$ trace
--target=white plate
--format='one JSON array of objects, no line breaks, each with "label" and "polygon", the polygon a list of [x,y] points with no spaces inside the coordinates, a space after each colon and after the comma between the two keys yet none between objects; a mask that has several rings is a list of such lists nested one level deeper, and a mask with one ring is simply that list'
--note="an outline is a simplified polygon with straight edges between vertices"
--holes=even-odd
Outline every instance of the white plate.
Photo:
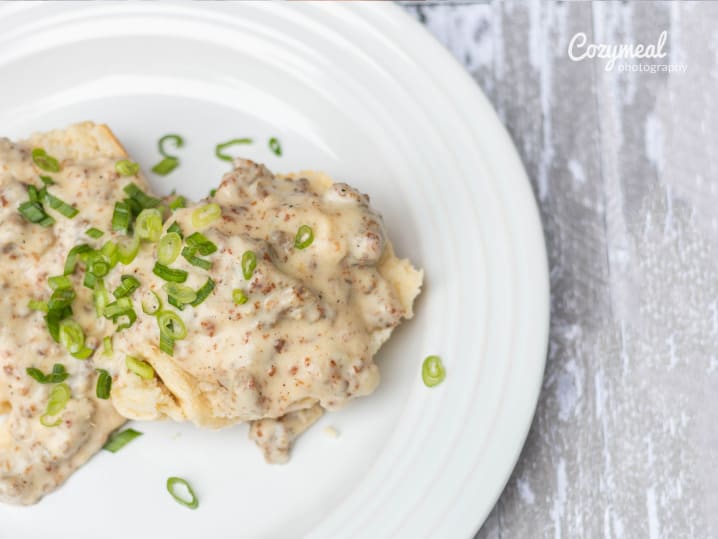
[{"label": "white plate", "polygon": [[[199,198],[218,182],[227,165],[212,156],[216,142],[250,135],[258,141],[244,153],[278,171],[320,168],[370,194],[400,252],[426,270],[426,283],[413,320],[401,327],[378,357],[384,380],[376,394],[328,416],[298,441],[290,465],[269,467],[247,437],[245,426],[212,433],[172,423],[138,425],[146,434],[117,454],[100,453],[58,490],[34,507],[0,507],[0,536],[16,539],[41,537],[299,537],[471,537],[496,501],[518,457],[532,417],[543,373],[548,327],[548,280],[543,238],[532,193],[511,141],[476,85],[425,30],[394,6],[385,4],[158,4],[44,4],[6,3],[0,6],[0,134],[14,137],[87,119],[108,123],[146,170],[157,161],[156,139],[167,132],[180,132],[186,139],[181,169],[167,178],[150,177],[155,188],[164,194],[173,188]],[[197,512],[178,506],[164,490],[169,475],[181,475],[192,482],[202,502]],[[433,389],[424,388],[419,374],[424,356],[440,353],[448,371],[446,383]],[[276,158],[265,146],[269,136],[281,138],[285,155]],[[329,424],[341,432],[337,440],[322,432]]]}]

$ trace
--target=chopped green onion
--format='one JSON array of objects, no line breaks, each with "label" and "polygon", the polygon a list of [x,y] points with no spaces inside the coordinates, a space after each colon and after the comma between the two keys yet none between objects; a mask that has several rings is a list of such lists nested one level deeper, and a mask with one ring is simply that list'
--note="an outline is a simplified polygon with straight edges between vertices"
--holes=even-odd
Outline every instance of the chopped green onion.
[{"label": "chopped green onion", "polygon": [[55,342],[59,342],[59,325],[61,321],[70,316],[72,316],[72,308],[68,305],[53,309],[48,307],[48,311],[44,318],[45,319],[48,331]]},{"label": "chopped green onion", "polygon": [[163,265],[168,265],[172,263],[177,259],[182,247],[182,238],[175,232],[169,232],[160,239],[157,251],[158,262]]},{"label": "chopped green onion", "polygon": [[168,295],[168,299],[171,304],[181,309],[183,308],[185,304],[190,304],[197,299],[197,293],[191,288],[187,286],[171,282],[163,284],[163,288]]},{"label": "chopped green onion", "polygon": [[142,209],[155,208],[162,202],[158,199],[150,196],[145,193],[134,183],[131,183],[122,188],[129,197],[140,205]]},{"label": "chopped green onion", "polygon": [[151,168],[151,171],[158,175],[164,176],[167,175],[177,168],[179,164],[179,160],[174,157],[165,157]]},{"label": "chopped green onion", "polygon": [[232,161],[233,157],[229,155],[222,153],[223,150],[228,147],[234,145],[246,144],[250,144],[254,141],[250,138],[238,138],[216,145],[215,151],[215,155],[220,159],[227,161]]},{"label": "chopped green onion", "polygon": [[187,334],[186,326],[180,317],[175,312],[169,311],[160,311],[157,315],[157,320],[161,334],[165,335],[173,340],[179,340],[185,338]]},{"label": "chopped green onion", "polygon": [[195,255],[197,249],[189,247],[183,248],[181,253],[184,258],[191,264],[195,266],[200,267],[206,270],[211,269],[212,265],[210,261],[200,258]]},{"label": "chopped green onion", "polygon": [[40,311],[47,313],[49,309],[47,302],[42,301],[38,300],[31,300],[28,302],[28,306],[31,310]]},{"label": "chopped green onion", "polygon": [[84,286],[90,289],[94,289],[96,286],[98,281],[103,279],[98,279],[98,277],[93,273],[89,271],[86,271],[83,281]]},{"label": "chopped green onion", "polygon": [[126,356],[126,361],[125,359],[126,366],[129,370],[141,378],[147,380],[151,380],[154,376],[154,370],[152,366],[145,361],[136,358],[132,356]]},{"label": "chopped green onion", "polygon": [[38,202],[30,201],[26,201],[19,205],[18,210],[25,219],[32,223],[47,227],[51,226],[56,221],[51,216],[47,215],[42,206]]},{"label": "chopped green onion", "polygon": [[51,177],[47,176],[39,175],[40,179],[45,186],[55,185],[55,183]]},{"label": "chopped green onion", "polygon": [[164,147],[166,143],[170,141],[174,142],[175,148],[179,148],[183,146],[184,142],[183,138],[179,135],[175,134],[168,134],[161,137],[158,142],[158,149],[160,154],[165,157],[174,157],[167,153]]},{"label": "chopped green onion", "polygon": [[105,286],[104,281],[100,279],[96,283],[94,287],[93,294],[93,301],[95,308],[97,317],[103,316],[105,311],[106,306],[110,303],[110,298]]},{"label": "chopped green onion", "polygon": [[178,196],[172,200],[169,205],[170,210],[174,211],[181,208],[185,208],[186,206],[186,200],[184,196]]},{"label": "chopped green onion", "polygon": [[167,233],[174,233],[179,234],[180,238],[184,238],[184,236],[181,227],[176,223],[178,222],[173,222],[167,229]]},{"label": "chopped green onion", "polygon": [[56,363],[50,373],[45,374],[39,369],[31,367],[26,369],[26,373],[38,382],[42,384],[50,384],[61,383],[69,377],[69,373],[66,372],[64,365]]},{"label": "chopped green onion", "polygon": [[173,282],[182,283],[186,281],[188,274],[186,270],[176,269],[170,268],[157,262],[153,268],[153,273],[159,277],[166,281]]},{"label": "chopped green onion", "polygon": [[104,355],[108,355],[106,356],[112,355],[113,351],[112,338],[109,336],[105,336],[103,339],[103,351]]},{"label": "chopped green onion", "polygon": [[132,310],[132,303],[129,297],[123,297],[118,299],[114,302],[110,303],[106,306],[104,310],[104,314],[105,318],[110,319],[116,322],[119,317],[127,314],[128,311]]},{"label": "chopped green onion", "polygon": [[59,172],[61,168],[57,159],[47,154],[45,150],[41,148],[34,148],[31,153],[32,159],[36,166],[42,170],[49,172]]},{"label": "chopped green onion", "polygon": [[70,278],[64,275],[60,276],[52,276],[48,278],[48,283],[50,287],[54,290],[60,288],[72,288],[72,282]]},{"label": "chopped green onion", "polygon": [[174,346],[174,340],[166,334],[160,333],[160,350],[168,355],[173,356]]},{"label": "chopped green onion", "polygon": [[154,301],[151,305],[143,299],[141,306],[144,313],[150,315],[155,315],[162,307],[162,302],[158,294],[152,290],[147,293],[152,296]]},{"label": "chopped green onion", "polygon": [[85,232],[87,236],[88,236],[94,239],[97,239],[104,235],[104,232],[94,227],[92,227]]},{"label": "chopped green onion", "polygon": [[204,256],[211,254],[217,251],[217,246],[201,233],[199,232],[195,232],[187,237],[186,240],[187,245],[191,247],[196,248],[199,253]]},{"label": "chopped green onion", "polygon": [[304,249],[311,245],[314,239],[313,229],[307,225],[301,225],[296,233],[294,246],[298,249]]},{"label": "chopped green onion", "polygon": [[28,196],[30,201],[33,202],[42,202],[41,199],[40,194],[37,188],[33,185],[27,185]]},{"label": "chopped green onion", "polygon": [[110,397],[112,382],[112,378],[107,370],[101,369],[96,369],[99,375],[97,380],[96,389],[96,396],[100,399],[106,400]]},{"label": "chopped green onion", "polygon": [[134,176],[139,172],[140,166],[136,163],[125,159],[115,162],[115,170],[122,176]]},{"label": "chopped green onion", "polygon": [[233,290],[232,297],[235,304],[240,305],[247,303],[248,299],[248,297],[243,290],[238,288]]},{"label": "chopped green onion", "polygon": [[65,263],[64,270],[64,274],[67,275],[73,274],[77,263],[78,257],[92,251],[92,249],[89,245],[85,244],[81,244],[73,247],[69,252]]},{"label": "chopped green onion", "polygon": [[141,241],[139,237],[135,236],[129,243],[119,244],[117,248],[117,256],[119,261],[124,265],[129,265],[135,258],[139,252],[140,246]]},{"label": "chopped green onion", "polygon": [[108,240],[102,247],[100,251],[110,265],[111,269],[115,267],[119,261],[119,257],[118,246],[115,242]]},{"label": "chopped green onion", "polygon": [[113,295],[117,298],[122,298],[130,295],[136,290],[140,287],[140,283],[134,276],[128,275],[121,275],[121,284],[113,291]]},{"label": "chopped green onion", "polygon": [[270,137],[268,144],[270,149],[275,155],[280,156],[282,155],[282,149],[280,144],[277,138],[273,137],[271,139]]},{"label": "chopped green onion", "polygon": [[134,310],[128,310],[120,316],[127,316],[127,322],[118,325],[117,330],[118,332],[128,328],[132,326],[136,320],[137,316]]},{"label": "chopped green onion", "polygon": [[209,195],[210,197],[214,197],[216,194],[217,190],[218,189],[214,188],[210,190]]},{"label": "chopped green onion", "polygon": [[76,296],[75,292],[70,288],[59,288],[54,290],[48,303],[48,307],[50,311],[61,309],[71,305]]},{"label": "chopped green onion", "polygon": [[80,325],[72,319],[65,319],[59,323],[59,338],[60,342],[72,356],[81,359],[85,359],[89,357],[93,351],[85,346],[85,335]]},{"label": "chopped green onion", "polygon": [[192,225],[196,228],[204,228],[220,217],[222,212],[220,206],[215,203],[211,203],[197,208],[192,214]]},{"label": "chopped green onion", "polygon": [[162,230],[162,215],[159,209],[153,208],[143,209],[136,219],[135,226],[135,234],[141,239],[145,239],[153,243],[159,241]]},{"label": "chopped green onion", "polygon": [[59,212],[65,217],[72,219],[80,212],[77,209],[51,194],[44,188],[41,191],[44,204],[49,205],[53,209]]},{"label": "chopped green onion", "polygon": [[256,255],[253,251],[249,250],[244,252],[242,256],[241,263],[242,270],[244,278],[248,281],[252,277],[256,268],[257,263],[257,259]]},{"label": "chopped green onion", "polygon": [[422,367],[422,378],[426,386],[433,387],[441,383],[445,378],[446,373],[440,358],[441,357],[435,356],[428,356],[424,361]]},{"label": "chopped green onion", "polygon": [[86,264],[88,272],[93,274],[97,277],[103,277],[109,273],[110,269],[110,262],[99,249],[88,253],[87,254]]},{"label": "chopped green onion", "polygon": [[[167,479],[167,490],[177,502],[191,509],[196,509],[199,505],[198,499],[189,483],[184,479],[177,477],[171,477]],[[189,497],[188,499],[179,495],[176,491],[178,484],[187,490]]]},{"label": "chopped green onion", "polygon": [[142,433],[130,428],[120,432],[116,431],[110,435],[108,440],[102,448],[106,450],[115,453],[122,449],[123,447],[136,438],[142,435]]},{"label": "chopped green onion", "polygon": [[115,203],[112,220],[112,230],[125,233],[128,233],[131,219],[131,212],[129,204],[125,201],[119,201]]},{"label": "chopped green onion", "polygon": [[214,289],[216,285],[214,281],[210,278],[208,278],[204,285],[197,291],[197,296],[195,300],[190,304],[194,307],[200,305],[210,294]]},{"label": "chopped green onion", "polygon": [[61,422],[60,417],[54,422],[50,422],[49,417],[59,415],[65,407],[71,396],[71,391],[69,387],[66,383],[62,382],[54,386],[50,393],[49,399],[47,404],[45,413],[40,417],[40,421],[43,426],[50,427],[58,426]]}]

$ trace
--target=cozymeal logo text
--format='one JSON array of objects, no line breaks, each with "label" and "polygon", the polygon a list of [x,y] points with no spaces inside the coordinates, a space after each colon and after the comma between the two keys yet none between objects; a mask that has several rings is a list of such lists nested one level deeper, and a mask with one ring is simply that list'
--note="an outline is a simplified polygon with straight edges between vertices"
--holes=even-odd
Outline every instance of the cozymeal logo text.
[{"label": "cozymeal logo text", "polygon": [[[613,71],[617,64],[617,60],[642,60],[653,59],[659,61],[667,57],[665,49],[667,38],[667,31],[664,30],[658,37],[656,42],[648,44],[638,43],[623,43],[619,44],[601,43],[590,43],[586,32],[577,32],[571,39],[568,46],[568,56],[572,61],[579,62],[584,60],[597,58],[607,60],[604,67],[605,71]],[[652,73],[665,72],[684,72],[688,69],[686,64],[676,64],[637,62],[629,63],[624,61],[618,64],[618,71],[629,72],[648,72]]]}]

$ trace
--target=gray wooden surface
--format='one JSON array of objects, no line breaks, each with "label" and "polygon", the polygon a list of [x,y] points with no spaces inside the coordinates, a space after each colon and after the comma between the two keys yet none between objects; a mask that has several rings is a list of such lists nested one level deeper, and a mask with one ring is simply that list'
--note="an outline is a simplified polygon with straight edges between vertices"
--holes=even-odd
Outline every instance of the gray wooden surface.
[{"label": "gray wooden surface", "polygon": [[[478,534],[479,538],[583,537],[628,538],[718,537],[718,422],[715,415],[718,392],[718,106],[718,4],[493,2],[487,3],[403,4],[462,62],[488,96],[515,141],[530,176],[541,211],[551,267],[552,316],[548,362],[537,413],[520,461],[496,507]],[[585,32],[590,43],[655,43],[663,30],[667,31],[666,59],[628,60],[633,63],[686,65],[685,73],[605,71],[603,60],[572,61],[567,54],[570,39],[576,32]]]}]

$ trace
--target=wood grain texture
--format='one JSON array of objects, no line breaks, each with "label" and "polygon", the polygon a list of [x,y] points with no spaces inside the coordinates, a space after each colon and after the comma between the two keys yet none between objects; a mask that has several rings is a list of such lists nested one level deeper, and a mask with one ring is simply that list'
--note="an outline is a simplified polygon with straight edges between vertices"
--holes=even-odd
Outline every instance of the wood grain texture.
[{"label": "wood grain texture", "polygon": [[[551,269],[552,313],[549,353],[543,388],[533,425],[520,460],[499,501],[477,538],[577,537],[634,538],[718,537],[718,424],[715,419],[718,390],[718,216],[718,99],[718,4],[515,2],[405,5],[462,62],[488,96],[515,141],[530,176],[542,216]],[[666,58],[637,61],[648,64],[685,64],[686,72],[662,73],[605,71],[605,60],[572,61],[566,51],[574,33],[583,31],[593,43],[655,43],[663,30],[667,31]]]}]

